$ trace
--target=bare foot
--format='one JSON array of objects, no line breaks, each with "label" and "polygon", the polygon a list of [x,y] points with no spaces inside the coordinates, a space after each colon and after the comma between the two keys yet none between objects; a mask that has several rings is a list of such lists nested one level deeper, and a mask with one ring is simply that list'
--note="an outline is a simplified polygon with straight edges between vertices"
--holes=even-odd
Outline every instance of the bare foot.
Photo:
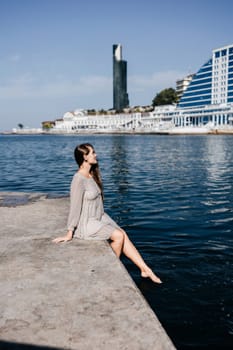
[{"label": "bare foot", "polygon": [[149,278],[155,283],[161,284],[162,282],[159,277],[156,276],[151,269],[147,269],[149,270],[143,271],[141,272],[141,276],[144,278]]}]

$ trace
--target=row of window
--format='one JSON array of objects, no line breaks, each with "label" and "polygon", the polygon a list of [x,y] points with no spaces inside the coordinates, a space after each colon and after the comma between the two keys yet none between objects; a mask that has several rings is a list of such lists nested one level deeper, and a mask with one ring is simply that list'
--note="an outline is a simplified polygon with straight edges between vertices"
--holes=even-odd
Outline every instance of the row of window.
[{"label": "row of window", "polygon": [[226,56],[221,59],[216,59],[213,61],[214,65],[218,65],[217,66],[220,64],[226,64],[227,60],[228,57]]},{"label": "row of window", "polygon": [[[212,60],[210,60],[205,64],[203,65],[195,76],[181,98],[179,105],[179,106],[183,107],[183,101],[187,106],[187,102],[195,100],[197,100],[197,93],[199,96],[207,93],[211,94],[211,87],[212,77],[211,79],[212,73],[212,65],[211,67]],[[208,77],[207,79],[203,79],[204,76],[204,78]],[[205,74],[202,74],[206,72],[209,72]],[[196,96],[196,98],[192,97]]]},{"label": "row of window", "polygon": [[[215,55],[215,58],[223,57],[227,55],[227,49],[225,49],[215,52],[214,57]],[[233,53],[233,47],[232,47],[228,49],[229,54]]]},{"label": "row of window", "polygon": [[220,98],[218,97],[225,98],[226,97],[226,93],[222,93],[220,94],[213,94],[212,98],[213,96],[213,100],[214,99]]},{"label": "row of window", "polygon": [[199,78],[192,80],[192,83],[191,81],[190,86],[202,84],[209,83],[211,83],[212,79],[211,77],[207,79],[197,79]]},{"label": "row of window", "polygon": [[212,65],[207,66],[209,67],[203,67],[196,73],[199,74],[207,72],[212,72]]},{"label": "row of window", "polygon": [[[223,59],[225,60],[218,61],[220,60],[215,60],[214,63],[214,65],[213,65],[215,69],[218,69],[221,64],[222,67],[227,66],[227,58]],[[228,57],[228,64],[233,61],[233,55],[232,55]]]},{"label": "row of window", "polygon": [[218,100],[220,99],[217,99],[212,101],[212,105],[213,104],[226,103],[226,99],[225,98],[223,99]]},{"label": "row of window", "polygon": [[[204,110],[202,109],[199,110],[202,115],[205,114],[222,113],[227,113],[231,108],[228,107],[223,109],[222,107],[218,108],[213,108]],[[189,115],[193,114],[197,115],[198,111],[196,110],[199,108],[195,107],[194,106],[193,111],[189,111],[188,114]],[[185,112],[184,113],[185,115]]]},{"label": "row of window", "polygon": [[196,90],[200,91],[204,89],[208,89],[211,88],[212,84],[211,86],[211,83],[207,84],[205,84],[197,86],[192,86],[188,87],[184,93],[185,94],[189,92],[196,91]]},{"label": "row of window", "polygon": [[[212,59],[205,63],[196,74],[181,98],[179,103],[179,107],[190,107],[201,106],[211,104],[211,100],[212,90],[214,94],[212,95],[213,103],[226,103],[227,79],[228,77],[228,84],[232,84],[228,89],[232,91],[227,96],[233,96],[233,78],[233,74],[229,74],[227,78],[227,55],[229,52],[229,60],[228,73],[233,73],[233,51],[233,47],[232,47],[228,49],[223,49],[218,51],[214,53],[215,61],[215,65],[216,66],[212,67]],[[213,86],[213,91],[212,88],[212,68],[214,69]]]},{"label": "row of window", "polygon": [[222,73],[223,74],[227,72],[227,66],[225,65],[223,66],[222,64],[222,66],[219,70],[219,68],[214,70],[215,75],[218,74]]},{"label": "row of window", "polygon": [[203,73],[205,74],[201,73],[197,73],[195,77],[195,80],[204,78],[209,77],[211,77],[212,73],[211,71],[208,73]]},{"label": "row of window", "polygon": [[221,87],[221,89],[217,88],[213,88],[212,91],[214,93],[216,93],[220,91],[222,92],[226,91],[226,87]]},{"label": "row of window", "polygon": [[185,103],[195,101],[206,100],[210,100],[211,98],[211,94],[199,94],[201,95],[197,95],[193,97],[184,97],[180,103]]},{"label": "row of window", "polygon": [[[198,92],[188,93],[183,95],[179,105],[182,103],[194,101],[197,101],[201,99],[203,100],[204,98],[207,99],[211,98],[211,90],[203,90]],[[218,89],[213,89],[214,94],[213,94],[212,98],[214,99],[225,98],[226,96],[226,88],[221,88],[221,93],[219,93]],[[231,91],[227,93],[229,94],[233,95],[233,91]],[[196,98],[193,98],[194,97]]]},{"label": "row of window", "polygon": [[210,99],[209,101],[203,101],[195,102],[185,103],[181,103],[180,102],[179,107],[185,108],[186,107],[188,107],[203,106],[211,103]]},{"label": "row of window", "polygon": [[[211,103],[211,94],[204,96],[196,96],[193,98],[188,98],[185,102],[185,99],[181,101],[180,100],[179,107],[186,107],[202,105],[206,105]],[[225,103],[226,101],[226,94],[222,93],[223,94],[217,95],[217,94],[213,96],[213,102],[214,104],[221,103]],[[229,92],[231,93],[228,93],[228,96],[233,96],[233,92]]]},{"label": "row of window", "polygon": [[201,100],[206,99],[208,100],[211,99],[211,93],[207,94],[200,94],[187,97],[183,96],[185,97],[183,97],[181,102],[183,103],[184,102],[188,102]]},{"label": "row of window", "polygon": [[207,72],[212,73],[212,61],[211,59],[211,64],[207,63],[209,64],[204,64],[199,70],[196,74],[197,75]]},{"label": "row of window", "polygon": [[[214,76],[213,81],[217,81],[222,80],[220,81],[226,80],[226,75],[222,75],[219,77],[215,77]],[[220,80],[220,78],[221,78],[221,79]]]},{"label": "row of window", "polygon": [[[210,94],[212,90],[210,89],[203,89],[205,90],[200,90],[198,91],[200,95],[203,94]],[[185,96],[183,95],[182,99],[183,97],[187,98],[185,97],[194,96],[198,93],[194,91],[195,92],[190,92],[192,91],[185,93]]]},{"label": "row of window", "polygon": [[198,95],[191,97],[188,98],[179,102],[183,103],[184,101],[184,103],[197,101],[202,100],[200,101],[205,100],[210,100],[211,98],[211,94],[206,94],[208,95]]},{"label": "row of window", "polygon": [[216,76],[220,74],[226,74],[227,73],[227,69],[223,69],[220,71],[221,70],[214,71],[214,75]]}]

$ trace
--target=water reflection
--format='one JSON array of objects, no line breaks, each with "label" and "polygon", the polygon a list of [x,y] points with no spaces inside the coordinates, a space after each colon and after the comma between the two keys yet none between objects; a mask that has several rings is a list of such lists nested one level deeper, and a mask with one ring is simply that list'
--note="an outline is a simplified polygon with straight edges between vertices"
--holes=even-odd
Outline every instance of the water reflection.
[{"label": "water reflection", "polygon": [[232,344],[232,297],[233,241],[232,237],[233,207],[233,193],[232,189],[233,177],[233,138],[226,136],[139,136],[109,136],[83,136],[79,135],[70,137],[55,136],[29,137],[0,137],[0,165],[1,169],[0,186],[2,191],[26,191],[59,194],[68,193],[71,178],[77,167],[73,158],[73,150],[76,145],[83,142],[90,142],[95,146],[98,156],[104,182],[105,206],[116,221],[125,228],[148,263],[164,279],[164,284],[159,289],[146,281],[142,283],[137,270],[129,264],[127,267],[166,329],[180,349],[183,344],[195,348],[201,345],[213,344],[223,346]]},{"label": "water reflection", "polygon": [[222,180],[230,179],[226,176],[232,172],[232,153],[228,151],[227,144],[228,138],[222,139],[207,137],[205,144],[205,148],[203,156],[206,166],[208,177],[208,183],[217,183]]},{"label": "water reflection", "polygon": [[129,158],[127,146],[126,142],[124,137],[115,137],[113,136],[112,140],[110,156],[111,160],[111,165],[110,170],[109,168],[111,174],[113,186],[115,187],[120,194],[127,194],[128,189],[129,185],[128,174],[129,176],[129,161],[128,163]]},{"label": "water reflection", "polygon": [[125,226],[127,220],[130,214],[129,213],[131,208],[130,204],[127,200],[127,195],[129,190],[130,182],[130,163],[128,153],[127,139],[123,136],[112,136],[108,141],[108,148],[106,151],[106,144],[104,149],[101,150],[101,167],[103,170],[104,190],[105,194],[105,206],[110,215],[112,215],[119,225]]}]

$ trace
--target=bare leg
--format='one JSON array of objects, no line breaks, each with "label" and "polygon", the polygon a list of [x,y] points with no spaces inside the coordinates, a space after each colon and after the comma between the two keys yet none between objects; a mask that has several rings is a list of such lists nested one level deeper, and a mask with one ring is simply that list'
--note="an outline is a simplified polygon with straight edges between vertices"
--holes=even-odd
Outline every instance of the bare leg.
[{"label": "bare leg", "polygon": [[116,229],[113,233],[111,237],[110,237],[112,241],[110,244],[114,252],[117,256],[117,257],[121,257],[120,256],[122,252],[124,241],[124,235],[121,231]]},{"label": "bare leg", "polygon": [[117,242],[113,241],[111,244],[112,248],[118,257],[119,257],[121,252],[122,252],[140,269],[142,277],[146,277],[150,278],[153,282],[158,283],[162,283],[161,281],[146,264],[140,254],[136,248],[130,240],[127,235],[123,230],[115,230],[112,235],[111,239],[113,239],[113,237],[117,237],[119,242],[119,238],[121,236],[123,237],[122,244],[120,248],[120,242],[117,246]]}]

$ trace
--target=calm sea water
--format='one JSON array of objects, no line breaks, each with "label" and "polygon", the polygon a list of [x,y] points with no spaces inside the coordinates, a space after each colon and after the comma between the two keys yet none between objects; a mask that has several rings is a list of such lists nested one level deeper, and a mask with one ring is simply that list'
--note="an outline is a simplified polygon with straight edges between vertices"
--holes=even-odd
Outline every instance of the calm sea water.
[{"label": "calm sea water", "polygon": [[76,165],[73,156],[73,150],[76,145],[83,142],[89,142],[95,145],[104,182],[106,211],[125,229],[147,262],[163,280],[163,285],[159,286],[140,278],[138,270],[124,258],[123,262],[178,349],[197,348],[204,346],[221,349],[233,347],[233,208],[233,136],[165,136],[143,135],[46,136],[0,136],[0,191],[19,191],[44,192],[53,196],[68,195],[71,178],[76,170]]}]

